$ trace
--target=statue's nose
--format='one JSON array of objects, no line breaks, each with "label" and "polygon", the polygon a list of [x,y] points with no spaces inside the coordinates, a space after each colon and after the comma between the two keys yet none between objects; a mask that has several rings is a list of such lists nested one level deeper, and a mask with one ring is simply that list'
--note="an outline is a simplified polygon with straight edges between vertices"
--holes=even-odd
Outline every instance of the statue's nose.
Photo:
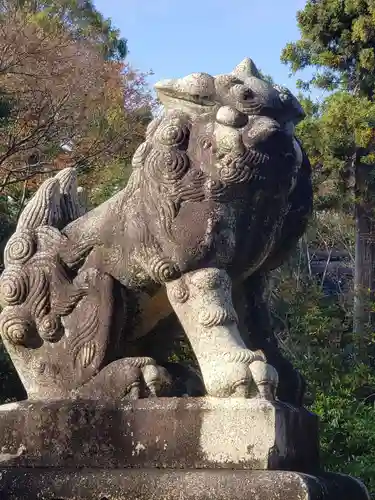
[{"label": "statue's nose", "polygon": [[250,146],[254,146],[258,144],[270,141],[281,133],[281,128],[279,123],[275,120],[271,118],[262,116],[256,117],[250,117],[248,125],[244,128],[242,136],[244,144],[249,147]]}]

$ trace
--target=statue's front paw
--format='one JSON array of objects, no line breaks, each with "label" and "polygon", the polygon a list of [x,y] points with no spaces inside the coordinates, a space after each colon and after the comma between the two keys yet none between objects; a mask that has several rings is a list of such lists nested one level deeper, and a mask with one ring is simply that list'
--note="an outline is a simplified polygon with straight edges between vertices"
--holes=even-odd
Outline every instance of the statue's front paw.
[{"label": "statue's front paw", "polygon": [[263,353],[255,353],[249,350],[245,349],[227,353],[223,356],[208,360],[203,361],[201,367],[204,378],[205,385],[208,395],[216,397],[238,397],[249,398],[257,396],[269,400],[274,400],[276,393],[278,382],[278,375],[276,370],[270,365],[266,363]]},{"label": "statue's front paw", "polygon": [[204,376],[204,380],[206,391],[209,396],[226,398],[229,397],[242,397],[246,398],[250,397],[252,381],[252,376],[248,363],[234,361],[230,362],[224,360],[220,357],[207,363],[202,362],[201,367]]}]

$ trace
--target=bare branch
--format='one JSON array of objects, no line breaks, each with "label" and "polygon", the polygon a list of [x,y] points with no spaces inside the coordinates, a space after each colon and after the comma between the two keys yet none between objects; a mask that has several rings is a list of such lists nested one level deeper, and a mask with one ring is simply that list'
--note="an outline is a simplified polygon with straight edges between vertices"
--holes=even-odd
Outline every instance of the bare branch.
[{"label": "bare branch", "polygon": [[[50,172],[62,166],[82,164],[90,165],[105,162],[109,158],[119,156],[127,157],[133,152],[134,144],[144,132],[138,111],[152,107],[153,102],[145,84],[144,76],[122,64],[105,61],[95,44],[75,39],[61,28],[44,29],[21,11],[12,10],[4,14],[0,23],[0,105],[4,103],[6,116],[0,118],[0,193],[7,187],[30,179],[40,173],[39,168],[30,168],[29,157],[36,154],[40,159],[38,165],[48,165]],[[62,146],[69,143],[73,146],[69,153],[63,151]]]}]

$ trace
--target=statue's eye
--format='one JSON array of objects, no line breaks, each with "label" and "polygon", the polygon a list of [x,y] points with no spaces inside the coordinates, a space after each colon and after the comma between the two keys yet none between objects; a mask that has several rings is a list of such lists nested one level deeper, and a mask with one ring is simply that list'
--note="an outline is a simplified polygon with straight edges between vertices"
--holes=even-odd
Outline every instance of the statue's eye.
[{"label": "statue's eye", "polygon": [[243,101],[248,101],[254,98],[254,94],[251,89],[247,89],[243,92],[243,96],[242,97]]},{"label": "statue's eye", "polygon": [[194,94],[191,96],[194,101],[199,102],[205,101],[209,101],[210,99],[208,95],[202,95]]}]

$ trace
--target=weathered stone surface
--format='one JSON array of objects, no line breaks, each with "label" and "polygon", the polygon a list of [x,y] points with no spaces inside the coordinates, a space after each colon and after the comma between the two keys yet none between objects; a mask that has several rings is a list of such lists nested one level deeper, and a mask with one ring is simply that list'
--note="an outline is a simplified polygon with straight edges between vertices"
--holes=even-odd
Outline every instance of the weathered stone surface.
[{"label": "weathered stone surface", "polygon": [[[214,76],[199,72],[180,79],[160,82],[155,86],[165,112],[150,123],[145,139],[133,157],[133,171],[126,189],[87,214],[81,207],[74,169],[66,169],[44,182],[21,214],[15,232],[5,247],[5,270],[0,279],[0,333],[28,394],[28,401],[0,407],[0,499],[95,500],[143,499],[302,500],[366,500],[366,492],[357,481],[339,476],[319,476],[317,418],[305,410],[278,401],[277,397],[301,407],[304,387],[300,376],[281,354],[268,320],[268,306],[264,296],[267,273],[282,263],[305,230],[312,207],[311,167],[294,134],[294,126],[305,116],[301,106],[288,90],[265,82],[251,60],[246,59],[229,74]],[[138,340],[155,333],[161,322],[172,315],[181,324],[195,354],[201,373],[176,368],[167,370],[167,345],[176,335],[174,327],[161,329],[160,355],[150,356],[150,342]],[[162,399],[174,393],[208,397]]]},{"label": "weathered stone surface", "polygon": [[81,470],[27,469],[0,469],[0,491],[2,500],[99,500],[122,500],[127,499],[152,500],[370,500],[364,486],[354,479],[346,476],[330,474],[316,477],[293,472],[273,471],[225,471],[203,470],[179,471],[161,470]]},{"label": "weathered stone surface", "polygon": [[97,404],[93,402],[30,402],[14,403],[0,407],[0,456],[1,466],[48,467],[82,467],[125,468],[129,467],[190,468],[286,469],[311,472],[318,467],[317,418],[306,410],[293,408],[288,405],[259,399],[185,398],[157,398],[140,400],[117,407]]},{"label": "weathered stone surface", "polygon": [[[288,90],[264,81],[251,60],[245,60],[230,73],[214,76],[197,72],[180,79],[160,82],[155,86],[165,112],[150,123],[145,139],[133,157],[133,171],[126,188],[102,205],[87,213],[81,208],[75,174],[72,169],[66,169],[44,182],[21,214],[16,230],[5,248],[5,270],[0,280],[0,294],[4,307],[0,316],[0,333],[26,389],[30,399],[62,399],[82,396],[115,401],[166,394],[173,383],[161,366],[166,359],[152,359],[137,339],[150,333],[162,319],[172,314],[180,321],[195,353],[208,395],[219,397],[231,396],[249,398],[258,394],[273,400],[277,392],[279,367],[282,377],[280,394],[288,401],[301,405],[302,385],[288,382],[299,378],[282,357],[271,332],[258,333],[252,321],[241,318],[232,301],[232,285],[256,274],[262,275],[282,262],[305,229],[312,206],[312,194],[310,165],[294,135],[294,126],[305,116],[301,106]],[[174,335],[173,329],[164,333],[163,343],[167,343]],[[267,339],[262,345],[251,340],[259,334]]]}]

